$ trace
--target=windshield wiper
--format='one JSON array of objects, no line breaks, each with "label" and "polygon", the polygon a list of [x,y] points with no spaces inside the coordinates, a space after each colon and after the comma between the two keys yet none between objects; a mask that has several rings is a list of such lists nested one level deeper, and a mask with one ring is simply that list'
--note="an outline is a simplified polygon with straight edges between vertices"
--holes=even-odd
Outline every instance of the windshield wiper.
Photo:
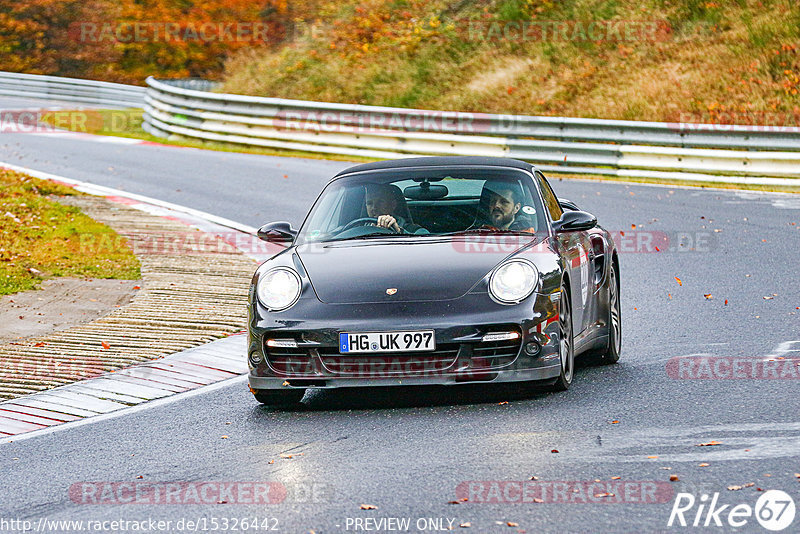
[{"label": "windshield wiper", "polygon": [[374,232],[369,233],[345,238],[336,238],[330,239],[324,242],[342,241],[347,240],[365,239],[369,239],[379,237],[386,237],[390,238],[399,237],[403,237],[412,236],[416,237],[420,236],[416,234],[404,233],[396,233]]},{"label": "windshield wiper", "polygon": [[473,233],[510,234],[517,234],[534,236],[534,233],[520,230],[507,230],[487,228],[468,228],[468,229],[452,232],[440,234],[446,236]]}]

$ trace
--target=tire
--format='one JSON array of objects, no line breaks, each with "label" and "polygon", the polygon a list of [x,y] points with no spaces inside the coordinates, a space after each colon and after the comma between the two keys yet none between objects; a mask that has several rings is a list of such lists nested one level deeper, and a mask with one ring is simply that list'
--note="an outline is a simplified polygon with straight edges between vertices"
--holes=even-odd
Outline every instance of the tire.
[{"label": "tire", "polygon": [[608,321],[609,329],[608,344],[606,348],[600,355],[600,363],[605,365],[617,363],[620,357],[622,342],[622,333],[621,308],[619,294],[619,285],[614,264],[612,262],[609,275],[609,317]]},{"label": "tire", "polygon": [[298,404],[304,396],[306,389],[288,389],[286,390],[254,390],[254,396],[259,403],[267,405],[288,407]]},{"label": "tire", "polygon": [[561,292],[561,297],[559,300],[559,353],[561,366],[560,375],[551,387],[552,391],[566,391],[570,386],[574,378],[575,364],[574,344],[573,333],[571,318],[571,308],[570,295],[566,285],[562,283]]}]

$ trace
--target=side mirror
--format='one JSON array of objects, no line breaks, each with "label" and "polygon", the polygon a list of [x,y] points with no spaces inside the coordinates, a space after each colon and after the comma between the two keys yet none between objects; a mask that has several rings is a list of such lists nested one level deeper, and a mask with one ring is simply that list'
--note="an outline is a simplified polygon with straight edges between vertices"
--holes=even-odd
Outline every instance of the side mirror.
[{"label": "side mirror", "polygon": [[553,228],[556,233],[579,231],[584,231],[589,230],[595,227],[597,223],[596,217],[589,213],[582,211],[565,211],[559,220],[553,223]]},{"label": "side mirror", "polygon": [[562,198],[558,198],[558,202],[563,210],[574,211],[579,211],[580,209],[575,202],[567,199]]},{"label": "side mirror", "polygon": [[293,229],[290,223],[285,221],[268,223],[257,230],[257,234],[258,238],[267,242],[280,243],[285,243],[292,242],[297,234],[297,230]]}]

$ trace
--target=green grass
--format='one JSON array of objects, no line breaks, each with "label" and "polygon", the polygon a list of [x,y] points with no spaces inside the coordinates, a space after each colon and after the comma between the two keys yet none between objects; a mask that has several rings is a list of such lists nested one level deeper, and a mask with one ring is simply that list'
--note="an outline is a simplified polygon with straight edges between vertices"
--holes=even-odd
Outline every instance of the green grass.
[{"label": "green grass", "polygon": [[[96,278],[135,279],[141,278],[139,262],[122,237],[105,225],[95,221],[76,208],[60,204],[52,199],[51,195],[63,196],[77,194],[72,188],[0,168],[0,296],[36,288],[43,279],[64,276],[80,276]],[[120,246],[92,247],[88,243],[112,243]]]}]

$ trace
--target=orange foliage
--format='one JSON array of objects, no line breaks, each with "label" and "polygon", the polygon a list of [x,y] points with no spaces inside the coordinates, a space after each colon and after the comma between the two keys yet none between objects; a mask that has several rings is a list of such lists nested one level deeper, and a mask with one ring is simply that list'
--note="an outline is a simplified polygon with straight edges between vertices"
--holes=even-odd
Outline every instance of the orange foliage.
[{"label": "orange foliage", "polygon": [[141,84],[147,76],[216,78],[221,74],[224,62],[229,53],[247,47],[261,47],[275,45],[287,37],[285,29],[292,15],[285,0],[27,0],[23,2],[0,2],[0,70],[79,77]]}]

